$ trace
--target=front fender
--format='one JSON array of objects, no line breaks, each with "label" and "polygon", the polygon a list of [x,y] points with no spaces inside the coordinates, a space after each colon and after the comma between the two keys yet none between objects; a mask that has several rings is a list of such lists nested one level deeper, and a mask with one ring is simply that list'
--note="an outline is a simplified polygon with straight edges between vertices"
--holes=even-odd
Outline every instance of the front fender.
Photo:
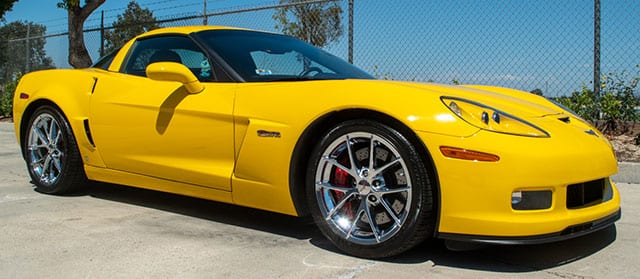
[{"label": "front fender", "polygon": [[87,133],[88,124],[85,128],[85,121],[88,121],[90,113],[90,101],[94,86],[98,79],[99,73],[91,68],[84,70],[51,70],[35,72],[25,75],[18,84],[14,97],[14,124],[17,139],[21,146],[32,114],[39,106],[48,105],[56,107],[66,118],[69,123],[76,140],[80,152],[85,163],[100,167],[105,167],[95,147],[91,142]]}]

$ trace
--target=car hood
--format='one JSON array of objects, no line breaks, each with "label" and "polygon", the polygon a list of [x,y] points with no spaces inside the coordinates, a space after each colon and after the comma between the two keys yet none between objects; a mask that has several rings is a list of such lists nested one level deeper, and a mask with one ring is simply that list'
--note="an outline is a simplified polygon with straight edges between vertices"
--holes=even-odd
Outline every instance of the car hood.
[{"label": "car hood", "polygon": [[392,82],[397,85],[421,90],[444,97],[451,97],[460,98],[483,104],[513,115],[525,118],[540,117],[566,113],[565,111],[545,98],[534,94],[517,90],[507,88],[481,85],[449,85],[425,83],[401,82]]}]

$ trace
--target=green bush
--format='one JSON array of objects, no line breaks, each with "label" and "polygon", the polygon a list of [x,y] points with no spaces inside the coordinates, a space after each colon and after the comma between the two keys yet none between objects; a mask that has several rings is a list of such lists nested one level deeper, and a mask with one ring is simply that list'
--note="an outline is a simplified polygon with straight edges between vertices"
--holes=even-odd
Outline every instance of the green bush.
[{"label": "green bush", "polygon": [[11,117],[13,112],[12,110],[13,104],[13,96],[19,80],[19,77],[16,77],[15,79],[6,83],[2,88],[2,92],[0,92],[0,117]]},{"label": "green bush", "polygon": [[555,99],[560,103],[573,111],[577,114],[584,119],[592,122],[597,119],[598,103],[595,95],[593,91],[588,88],[583,83],[581,90],[572,93],[571,96],[563,96]]},{"label": "green bush", "polygon": [[[560,103],[574,111],[581,117],[596,125],[597,128],[606,133],[611,134],[622,134],[630,132],[632,128],[640,119],[640,115],[635,109],[640,103],[640,99],[634,95],[636,91],[640,77],[640,70],[635,76],[631,77],[626,70],[618,73],[616,72],[602,76],[601,90],[599,99],[593,91],[583,84],[581,90],[572,93],[571,96],[563,96],[555,99]],[[636,69],[640,66],[636,64]]]}]

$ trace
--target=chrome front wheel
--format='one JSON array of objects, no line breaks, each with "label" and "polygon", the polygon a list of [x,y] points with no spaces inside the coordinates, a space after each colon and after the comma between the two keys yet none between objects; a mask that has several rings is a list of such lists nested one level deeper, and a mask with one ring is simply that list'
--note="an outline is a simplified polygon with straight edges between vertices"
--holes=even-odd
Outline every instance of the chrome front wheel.
[{"label": "chrome front wheel", "polygon": [[367,120],[345,122],[337,126],[324,137],[313,152],[307,176],[307,194],[312,214],[321,231],[337,246],[348,253],[367,258],[377,258],[395,255],[412,247],[427,237],[433,226],[432,210],[433,200],[427,169],[412,143],[400,133],[391,127]]},{"label": "chrome front wheel", "polygon": [[397,147],[392,144],[388,140],[370,132],[352,132],[335,139],[324,151],[316,169],[315,182],[316,197],[323,217],[339,236],[354,243],[365,245],[377,244],[386,241],[397,233],[406,221],[411,205],[411,178],[405,162],[400,155]]},{"label": "chrome front wheel", "polygon": [[56,119],[49,113],[41,113],[33,121],[29,131],[27,151],[27,158],[30,170],[36,176],[38,181],[45,186],[51,186],[59,179],[62,173],[62,163],[65,158],[66,144],[62,139],[62,133],[60,129],[60,125]]},{"label": "chrome front wheel", "polygon": [[47,106],[43,106],[36,110],[30,120],[26,136],[23,140],[23,149],[29,173],[34,184],[35,184],[39,191],[47,193],[63,193],[80,186],[86,180],[76,143],[66,120],[57,110]]}]

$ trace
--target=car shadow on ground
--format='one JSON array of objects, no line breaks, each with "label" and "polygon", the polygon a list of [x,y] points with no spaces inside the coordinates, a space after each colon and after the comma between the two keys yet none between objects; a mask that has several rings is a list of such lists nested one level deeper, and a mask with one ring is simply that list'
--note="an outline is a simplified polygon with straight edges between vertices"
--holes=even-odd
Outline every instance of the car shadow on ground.
[{"label": "car shadow on ground", "polygon": [[[559,266],[585,258],[605,248],[615,241],[617,232],[615,225],[585,236],[560,242],[537,245],[520,245],[510,246],[500,245],[468,246],[457,244],[457,251],[447,249],[444,241],[438,240],[428,241],[398,256],[380,261],[397,264],[422,264],[430,261],[433,265],[475,270],[518,273],[542,270]],[[148,190],[104,183],[94,183],[93,187],[89,187],[80,195],[87,195],[96,198],[136,205],[207,220],[275,234],[302,240],[308,239],[311,244],[321,249],[341,254],[318,230],[309,216],[301,218],[206,200]]]}]

